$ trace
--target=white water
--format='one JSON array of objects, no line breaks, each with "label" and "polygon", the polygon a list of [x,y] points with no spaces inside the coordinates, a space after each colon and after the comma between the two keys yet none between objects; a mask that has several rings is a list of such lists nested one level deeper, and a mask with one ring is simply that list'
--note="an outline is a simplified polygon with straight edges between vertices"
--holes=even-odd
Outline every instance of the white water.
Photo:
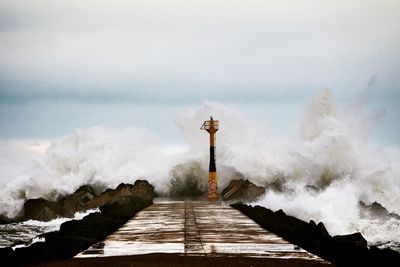
[{"label": "white water", "polygon": [[[74,218],[59,218],[46,222],[31,220],[19,223],[15,223],[0,225],[0,230],[1,236],[0,243],[0,247],[11,246],[14,244],[13,249],[26,246],[36,242],[43,241],[43,237],[38,236],[46,232],[54,231],[59,230],[61,224],[67,221],[74,219],[79,220],[91,213],[100,211],[98,209],[94,209],[83,212],[79,212],[75,214]],[[14,246],[15,241],[20,243],[15,245]]]},{"label": "white water", "polygon": [[[231,179],[242,175],[260,185],[276,184],[284,189],[280,193],[269,191],[260,204],[273,209],[283,208],[287,213],[305,220],[323,221],[331,234],[345,234],[360,230],[371,244],[394,242],[400,243],[399,221],[393,220],[384,222],[361,219],[359,215],[358,204],[360,200],[368,204],[376,200],[390,211],[400,214],[400,153],[398,147],[379,146],[368,141],[369,129],[378,123],[381,118],[381,111],[368,117],[361,100],[348,107],[338,107],[328,89],[313,98],[304,113],[297,118],[301,125],[299,137],[281,138],[273,130],[250,119],[245,113],[234,106],[218,103],[208,103],[184,110],[176,122],[188,145],[172,146],[164,143],[160,137],[144,128],[113,129],[98,127],[77,130],[72,134],[54,142],[42,153],[44,147],[36,144],[7,143],[10,147],[4,154],[0,162],[2,171],[0,181],[4,187],[0,191],[0,213],[11,217],[17,215],[26,199],[41,197],[54,200],[63,195],[71,193],[83,184],[90,184],[99,189],[115,187],[122,182],[131,183],[140,178],[149,180],[159,192],[168,194],[172,180],[193,177],[199,181],[199,187],[203,187],[208,166],[208,135],[199,131],[200,124],[211,114],[221,121],[217,144],[217,162],[221,190]],[[321,190],[318,194],[304,189],[307,184],[317,187]],[[18,169],[14,166],[13,162],[18,162]],[[13,173],[15,167],[15,177],[9,178]]]}]

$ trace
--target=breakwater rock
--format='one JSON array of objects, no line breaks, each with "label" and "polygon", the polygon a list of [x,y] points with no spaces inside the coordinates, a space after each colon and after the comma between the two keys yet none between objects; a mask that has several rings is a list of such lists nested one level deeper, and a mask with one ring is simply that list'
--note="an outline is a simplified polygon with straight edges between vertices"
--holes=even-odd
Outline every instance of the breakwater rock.
[{"label": "breakwater rock", "polygon": [[378,202],[374,202],[368,205],[360,201],[359,204],[360,213],[361,217],[370,219],[381,220],[388,220],[392,218],[395,219],[400,220],[400,215],[397,214],[393,212],[390,212]]},{"label": "breakwater rock", "polygon": [[137,192],[134,194],[124,195],[124,193],[115,193],[115,190],[109,190],[108,194],[120,194],[120,196],[100,207],[100,212],[92,213],[86,216],[81,220],[73,220],[65,222],[60,226],[60,230],[43,234],[41,236],[45,242],[37,242],[27,247],[18,248],[14,250],[10,248],[5,248],[0,251],[0,262],[5,263],[5,266],[15,266],[28,265],[44,261],[61,260],[70,258],[105,238],[109,234],[118,229],[140,210],[152,204],[154,187],[146,181],[139,180],[133,185],[123,185],[118,192]]},{"label": "breakwater rock", "polygon": [[143,181],[137,180],[134,185],[121,183],[116,189],[109,189],[99,195],[97,195],[92,187],[88,185],[83,185],[72,194],[64,197],[55,202],[47,200],[41,198],[37,199],[30,199],[25,202],[23,216],[16,221],[36,220],[41,221],[49,221],[59,217],[64,217],[69,218],[73,217],[75,213],[99,207],[115,202],[119,201],[121,198],[134,196],[135,197],[139,197],[143,199],[150,200],[153,198],[154,190],[151,189],[147,181]]},{"label": "breakwater rock", "polygon": [[255,201],[257,200],[265,194],[266,190],[266,188],[259,186],[256,185],[248,180],[240,179],[236,179],[238,180],[232,180],[226,188],[222,191],[221,196],[224,201],[239,201],[237,200],[246,201]]},{"label": "breakwater rock", "polygon": [[281,209],[275,212],[266,208],[259,206],[252,206],[238,203],[230,205],[237,209],[252,219],[263,228],[280,236],[290,242],[295,244],[312,253],[338,266],[400,266],[400,253],[390,249],[380,249],[374,246],[368,247],[367,242],[360,233],[356,233],[345,235],[331,236],[321,222],[317,224],[312,220],[308,223],[294,217],[286,215]]}]

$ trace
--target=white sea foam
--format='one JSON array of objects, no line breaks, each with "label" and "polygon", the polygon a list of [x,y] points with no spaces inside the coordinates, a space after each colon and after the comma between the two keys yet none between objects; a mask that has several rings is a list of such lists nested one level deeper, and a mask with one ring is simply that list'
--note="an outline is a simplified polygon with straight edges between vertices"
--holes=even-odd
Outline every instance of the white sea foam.
[{"label": "white sea foam", "polygon": [[[400,168],[398,160],[399,150],[395,148],[374,146],[365,141],[366,128],[371,124],[360,123],[361,118],[356,119],[358,114],[351,114],[337,109],[328,90],[315,97],[311,103],[309,109],[306,113],[302,130],[302,138],[293,147],[284,170],[287,181],[285,185],[288,189],[278,193],[269,191],[264,198],[258,204],[274,209],[282,209],[289,214],[305,220],[311,219],[324,222],[331,234],[345,234],[360,231],[371,244],[383,244],[393,242],[400,243],[400,221],[393,219],[386,221],[364,219],[360,217],[359,201],[369,204],[374,201],[378,201],[391,212],[400,213]],[[306,190],[305,185],[317,186],[322,191],[318,192]]]},{"label": "white sea foam", "polygon": [[[324,90],[313,98],[303,116],[298,116],[302,122],[298,137],[284,140],[269,127],[253,121],[242,111],[232,105],[210,102],[197,107],[188,108],[175,120],[185,139],[186,145],[173,147],[163,142],[160,137],[144,128],[111,129],[102,127],[78,129],[72,134],[61,139],[53,141],[44,154],[34,152],[30,157],[36,161],[23,160],[28,163],[16,173],[12,180],[8,180],[0,191],[0,213],[12,217],[18,213],[26,199],[41,197],[54,200],[63,195],[71,193],[84,183],[101,189],[116,187],[120,182],[131,183],[138,179],[148,179],[156,188],[158,192],[168,194],[172,180],[193,177],[198,180],[198,187],[203,188],[208,167],[208,135],[199,131],[200,124],[211,115],[220,120],[220,129],[217,135],[217,164],[221,189],[233,178],[243,176],[260,185],[278,185],[283,192],[269,191],[260,204],[273,209],[283,208],[286,212],[306,220],[323,221],[332,234],[344,234],[360,230],[369,241],[374,243],[399,242],[398,221],[392,220],[382,223],[362,219],[359,215],[358,202],[362,201],[368,204],[376,200],[391,212],[400,213],[400,153],[398,147],[379,146],[368,141],[368,132],[371,126],[379,122],[381,111],[368,117],[361,101],[356,101],[348,107],[336,105],[330,90]],[[318,188],[318,192],[307,190],[306,185]],[[12,164],[8,168],[7,178],[12,174]]]},{"label": "white sea foam", "polygon": [[[93,209],[83,212],[79,212],[74,215],[74,218],[58,218],[47,222],[32,220],[25,221],[23,222],[0,225],[0,232],[2,237],[0,240],[0,247],[11,246],[13,245],[13,249],[26,246],[36,242],[40,242],[44,240],[40,235],[46,232],[54,231],[59,230],[61,224],[67,221],[74,219],[80,220],[87,215],[94,212],[98,212],[98,209]],[[19,244],[15,244],[16,241]]]}]

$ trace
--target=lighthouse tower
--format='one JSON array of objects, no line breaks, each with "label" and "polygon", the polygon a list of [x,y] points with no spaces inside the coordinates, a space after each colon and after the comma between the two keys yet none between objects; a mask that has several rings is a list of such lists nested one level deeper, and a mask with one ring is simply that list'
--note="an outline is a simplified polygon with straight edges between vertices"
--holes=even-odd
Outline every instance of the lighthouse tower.
[{"label": "lighthouse tower", "polygon": [[218,120],[214,120],[212,116],[211,115],[210,120],[204,122],[201,128],[199,129],[204,130],[205,130],[209,133],[210,139],[210,161],[209,165],[208,186],[208,200],[218,200],[219,195],[218,192],[217,173],[216,169],[215,150],[216,132],[218,131],[219,127],[219,122]]}]

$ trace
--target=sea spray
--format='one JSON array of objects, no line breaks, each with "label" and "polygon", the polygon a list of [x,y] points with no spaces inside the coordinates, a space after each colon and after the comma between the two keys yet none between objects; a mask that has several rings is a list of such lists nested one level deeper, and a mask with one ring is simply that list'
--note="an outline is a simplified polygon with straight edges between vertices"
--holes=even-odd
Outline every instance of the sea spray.
[{"label": "sea spray", "polygon": [[324,222],[332,234],[345,234],[355,231],[361,231],[369,241],[374,243],[399,242],[398,221],[377,222],[364,219],[359,216],[358,202],[370,203],[376,200],[391,212],[400,213],[400,167],[398,163],[399,148],[374,145],[368,141],[368,131],[371,120],[377,124],[377,116],[372,115],[370,120],[360,101],[356,101],[357,107],[337,105],[330,90],[324,90],[314,97],[306,109],[304,116],[298,116],[302,122],[299,137],[284,140],[267,125],[258,123],[247,116],[245,112],[232,105],[210,102],[184,110],[176,120],[176,125],[181,131],[186,144],[182,146],[172,146],[164,142],[157,134],[141,128],[115,129],[100,127],[76,130],[73,134],[52,142],[44,154],[34,154],[35,163],[26,167],[4,185],[0,193],[0,213],[10,217],[17,215],[26,199],[41,197],[53,200],[73,192],[83,184],[89,184],[101,191],[107,188],[115,188],[120,182],[131,183],[138,178],[147,179],[154,185],[157,192],[162,195],[174,195],[200,194],[204,192],[208,161],[208,137],[199,130],[201,124],[210,114],[219,119],[221,123],[217,138],[217,159],[220,187],[224,188],[234,177],[244,177],[259,185],[275,189],[268,192],[260,204],[273,209],[283,208],[286,212],[305,220],[318,220]]},{"label": "sea spray", "polygon": [[111,129],[100,127],[85,129],[78,129],[71,135],[52,142],[41,159],[36,161],[34,167],[25,170],[25,174],[7,183],[5,187],[1,189],[0,200],[1,213],[9,217],[14,217],[19,213],[25,200],[40,197],[50,200],[56,200],[62,196],[72,193],[82,185],[87,184],[91,185],[100,192],[108,188],[115,188],[120,182],[131,183],[140,178],[147,179],[153,184],[158,186],[159,190],[167,188],[169,173],[172,168],[179,160],[180,149],[176,152],[161,144],[157,137],[145,129]]},{"label": "sea spray", "polygon": [[[292,148],[292,152],[286,168],[287,181],[286,186],[287,190],[280,192],[269,191],[258,204],[274,209],[283,209],[289,214],[305,220],[323,221],[332,235],[336,235],[360,231],[371,244],[389,246],[398,249],[400,242],[400,221],[395,219],[385,220],[374,220],[362,218],[359,208],[359,202],[370,203],[376,200],[391,211],[400,213],[400,168],[393,155],[398,153],[397,148],[384,148],[371,145],[367,142],[365,130],[369,127],[359,121],[354,123],[355,119],[359,114],[349,114],[336,108],[330,91],[326,90],[313,99],[305,115],[301,132],[301,138]],[[318,190],[308,190],[310,185]],[[359,101],[357,110],[361,111]],[[369,123],[364,116],[364,122]]]}]

